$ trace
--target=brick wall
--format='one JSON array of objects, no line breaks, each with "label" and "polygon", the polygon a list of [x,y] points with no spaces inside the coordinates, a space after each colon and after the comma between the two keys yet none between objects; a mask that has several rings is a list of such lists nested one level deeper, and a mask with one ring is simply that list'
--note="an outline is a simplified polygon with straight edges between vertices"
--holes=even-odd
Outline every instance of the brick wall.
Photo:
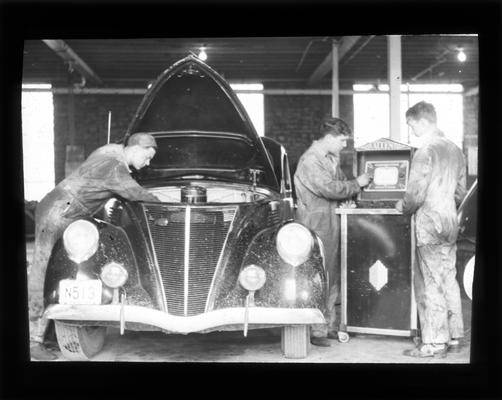
[{"label": "brick wall", "polygon": [[[283,144],[288,152],[293,173],[300,156],[310,145],[315,138],[322,118],[331,113],[331,97],[326,95],[266,95],[264,100],[265,112],[265,134]],[[112,111],[111,143],[121,139],[141,100],[142,95],[74,95],[75,144],[83,146],[85,158],[97,147],[107,143],[108,111]],[[69,96],[57,93],[54,97],[55,163],[56,184],[64,178],[66,151],[66,146],[69,142],[69,117],[68,112]],[[478,118],[478,95],[464,97],[464,130],[465,134],[464,151],[468,160],[468,152],[477,152]],[[340,116],[353,129],[353,111],[352,96],[342,95],[340,99]],[[348,149],[342,153],[342,168],[348,177],[352,178],[352,155],[353,143],[349,143]],[[468,176],[468,185],[474,180],[476,176]]]},{"label": "brick wall", "polygon": [[[266,95],[264,100],[265,108],[265,135],[273,138],[280,142],[287,150],[293,174],[299,158],[318,136],[320,124],[323,117],[331,115],[331,97],[326,95]],[[340,116],[353,130],[353,111],[352,96],[340,96]],[[351,140],[347,148],[342,154],[341,160],[342,168],[348,176],[352,177],[352,157],[353,141]]]},{"label": "brick wall", "polygon": [[[84,150],[84,156],[87,157],[92,151],[106,143],[108,131],[108,112],[112,111],[110,135],[111,143],[116,142],[122,138],[142,98],[142,95],[74,95],[74,120],[75,126],[74,145],[83,146]],[[55,94],[54,100],[55,173],[56,185],[65,177],[66,145],[70,144],[69,96],[65,94]]]},{"label": "brick wall", "polygon": [[[321,95],[310,96],[268,95],[265,98],[265,134],[277,140],[285,146],[288,152],[293,170],[300,156],[310,145],[315,138],[322,118],[331,112],[331,96]],[[122,138],[142,98],[142,95],[74,95],[74,110],[75,132],[74,145],[83,146],[85,158],[98,147],[106,143],[108,124],[108,111],[112,111],[111,136],[111,143]],[[56,184],[65,177],[66,146],[70,141],[69,128],[70,124],[69,115],[69,108],[70,100],[68,94],[55,94],[54,99],[55,169]],[[340,96],[340,115],[353,129],[353,119],[352,96]],[[351,174],[351,156],[349,151],[349,155],[342,154],[342,166],[347,174]],[[353,145],[349,142],[349,148]]]}]

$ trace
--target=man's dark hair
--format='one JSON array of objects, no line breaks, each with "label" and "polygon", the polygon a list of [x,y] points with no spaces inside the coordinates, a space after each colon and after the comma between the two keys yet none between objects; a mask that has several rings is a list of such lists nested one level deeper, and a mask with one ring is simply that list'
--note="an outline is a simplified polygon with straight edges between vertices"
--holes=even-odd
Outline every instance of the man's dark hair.
[{"label": "man's dark hair", "polygon": [[351,136],[351,130],[347,123],[345,123],[342,119],[330,117],[328,118],[324,118],[321,124],[320,131],[321,138],[328,134],[335,136]]},{"label": "man's dark hair", "polygon": [[421,101],[413,106],[407,110],[405,115],[407,119],[409,118],[417,121],[423,118],[432,123],[437,123],[437,118],[436,111],[433,105],[424,101]]}]

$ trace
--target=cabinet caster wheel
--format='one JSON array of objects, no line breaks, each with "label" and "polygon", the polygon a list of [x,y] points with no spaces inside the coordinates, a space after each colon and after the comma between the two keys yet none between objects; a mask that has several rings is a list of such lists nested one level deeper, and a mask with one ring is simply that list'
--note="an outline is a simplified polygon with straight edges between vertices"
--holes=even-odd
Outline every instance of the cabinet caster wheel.
[{"label": "cabinet caster wheel", "polygon": [[339,342],[344,343],[345,343],[349,342],[350,338],[349,334],[346,332],[342,332],[340,331],[337,333]]},{"label": "cabinet caster wheel", "polygon": [[415,336],[414,338],[413,336],[413,341],[415,345],[415,346],[419,346],[421,343],[421,338],[419,336]]}]

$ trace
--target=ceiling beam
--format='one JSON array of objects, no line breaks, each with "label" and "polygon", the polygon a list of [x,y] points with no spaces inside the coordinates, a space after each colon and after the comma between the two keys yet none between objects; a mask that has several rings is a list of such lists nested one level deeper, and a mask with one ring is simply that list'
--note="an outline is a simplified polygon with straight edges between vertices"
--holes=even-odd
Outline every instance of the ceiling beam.
[{"label": "ceiling beam", "polygon": [[446,49],[437,57],[437,61],[433,63],[415,75],[411,78],[411,81],[415,81],[422,76],[429,72],[432,72],[433,69],[447,61],[446,55],[447,56],[450,52],[451,54],[451,50],[447,49]]},{"label": "ceiling beam", "polygon": [[[330,52],[308,79],[308,84],[312,85],[319,81],[327,74],[331,71],[332,67],[333,58],[331,50]],[[338,53],[338,57],[339,63],[347,53],[355,44],[362,36],[343,36],[339,43]]]},{"label": "ceiling beam", "polygon": [[46,45],[54,51],[65,61],[69,63],[84,77],[97,83],[101,85],[104,83],[99,76],[77,55],[65,41],[61,40],[42,40]]},{"label": "ceiling beam", "polygon": [[467,97],[480,94],[479,93],[479,86],[476,86],[469,89],[464,92],[464,96]]}]

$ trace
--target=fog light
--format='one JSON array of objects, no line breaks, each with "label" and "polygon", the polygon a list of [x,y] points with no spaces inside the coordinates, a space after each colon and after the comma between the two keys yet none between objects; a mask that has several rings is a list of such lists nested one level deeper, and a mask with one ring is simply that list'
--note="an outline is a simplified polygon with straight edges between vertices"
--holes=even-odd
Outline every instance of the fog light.
[{"label": "fog light", "polygon": [[99,234],[98,230],[94,224],[85,220],[77,220],[69,225],[64,232],[63,237],[63,243],[70,259],[77,263],[80,263],[87,260],[97,251],[99,243]]},{"label": "fog light", "polygon": [[128,273],[126,269],[120,264],[115,262],[111,262],[103,267],[100,276],[101,280],[105,283],[105,285],[111,288],[118,288],[124,285],[128,278]]},{"label": "fog light", "polygon": [[279,254],[283,260],[295,267],[300,265],[306,261],[310,257],[313,245],[313,239],[309,230],[300,224],[292,222],[285,225],[278,231],[276,242],[276,247]]},{"label": "fog light", "polygon": [[242,286],[246,289],[250,291],[255,291],[261,288],[264,284],[266,280],[266,275],[264,270],[260,267],[252,264],[244,268],[239,275],[239,281]]}]

